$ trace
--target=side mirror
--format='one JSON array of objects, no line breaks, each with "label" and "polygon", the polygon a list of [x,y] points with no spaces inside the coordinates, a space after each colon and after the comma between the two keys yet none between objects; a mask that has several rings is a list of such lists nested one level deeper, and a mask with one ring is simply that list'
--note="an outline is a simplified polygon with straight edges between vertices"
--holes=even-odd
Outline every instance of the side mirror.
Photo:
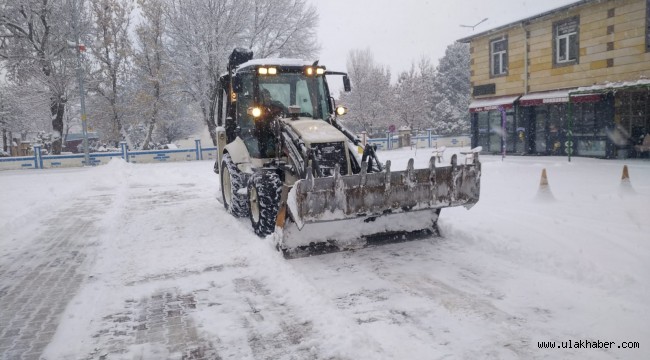
[{"label": "side mirror", "polygon": [[238,76],[234,76],[232,80],[232,84],[233,90],[235,93],[239,93],[241,91],[242,87],[242,81],[240,77]]},{"label": "side mirror", "polygon": [[343,76],[344,91],[346,92],[350,92],[351,90],[351,85],[349,77],[346,75]]}]

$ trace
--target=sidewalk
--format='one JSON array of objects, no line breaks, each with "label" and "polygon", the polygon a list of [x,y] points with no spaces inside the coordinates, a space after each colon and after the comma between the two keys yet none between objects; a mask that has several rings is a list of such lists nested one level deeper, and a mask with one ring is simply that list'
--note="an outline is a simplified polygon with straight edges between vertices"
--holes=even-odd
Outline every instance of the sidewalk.
[{"label": "sidewalk", "polygon": [[[41,230],[33,239],[22,239],[24,243],[14,238],[15,247],[4,249],[0,258],[0,338],[0,353],[3,359],[39,359],[41,354],[52,338],[58,326],[61,315],[70,301],[81,286],[84,276],[80,271],[80,267],[87,259],[87,248],[93,246],[85,241],[95,230],[94,224],[98,215],[88,216],[87,212],[88,206],[105,205],[111,200],[106,197],[98,197],[90,201],[72,203],[69,208],[36,226]],[[13,236],[8,230],[5,235]]]},{"label": "sidewalk", "polygon": [[[29,209],[42,216],[32,215],[27,219],[4,224],[2,231],[2,240],[0,250],[0,360],[59,360],[58,356],[48,356],[47,346],[55,343],[55,354],[60,353],[61,346],[68,346],[74,356],[64,359],[188,359],[203,360],[220,358],[210,341],[200,338],[197,328],[190,316],[197,308],[194,291],[182,292],[174,286],[150,290],[141,288],[162,280],[173,280],[177,276],[184,277],[195,273],[162,273],[142,281],[117,285],[97,276],[94,268],[105,255],[106,226],[113,228],[121,226],[114,217],[125,210],[120,202],[133,195],[125,194],[130,188],[117,185],[105,186],[101,184],[91,184],[91,189],[81,193],[67,202],[57,199],[56,203],[65,203],[55,210],[47,206],[47,200],[38,203],[41,208]],[[133,201],[133,211],[146,214],[153,203],[160,207],[167,207],[182,197],[167,190],[138,189],[136,185],[137,200]],[[99,294],[104,294],[92,309],[82,304],[84,299],[75,298],[81,291],[88,292],[93,288],[100,289]],[[113,308],[105,308],[102,301],[110,302],[113,295],[131,291],[135,294],[132,299],[118,300],[118,312]],[[91,322],[93,333],[75,337],[70,328]],[[123,262],[137,261],[142,255],[131,252],[129,258],[119,256]],[[115,261],[116,270],[125,265]],[[128,237],[121,237],[120,241],[130,241]]]}]

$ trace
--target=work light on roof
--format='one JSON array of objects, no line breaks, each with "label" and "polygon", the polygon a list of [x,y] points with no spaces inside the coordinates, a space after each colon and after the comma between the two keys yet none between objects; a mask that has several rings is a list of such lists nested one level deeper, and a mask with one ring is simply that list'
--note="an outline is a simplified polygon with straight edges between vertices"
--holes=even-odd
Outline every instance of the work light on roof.
[{"label": "work light on roof", "polygon": [[315,67],[309,66],[305,68],[305,74],[308,76],[319,75],[323,75],[325,72],[325,68],[319,67]]},{"label": "work light on roof", "polygon": [[277,73],[277,68],[273,67],[259,67],[258,70],[258,74],[261,75],[276,75]]}]

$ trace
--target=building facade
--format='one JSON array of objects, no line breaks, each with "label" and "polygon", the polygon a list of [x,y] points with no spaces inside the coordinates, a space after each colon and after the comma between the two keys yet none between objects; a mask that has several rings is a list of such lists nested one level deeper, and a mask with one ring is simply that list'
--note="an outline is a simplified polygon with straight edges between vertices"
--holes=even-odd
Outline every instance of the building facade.
[{"label": "building facade", "polygon": [[470,44],[472,101],[469,110],[472,115],[472,146],[482,146],[484,153],[512,153],[530,155],[568,155],[614,158],[644,156],[634,149],[650,131],[650,0],[584,0],[459,40]]}]

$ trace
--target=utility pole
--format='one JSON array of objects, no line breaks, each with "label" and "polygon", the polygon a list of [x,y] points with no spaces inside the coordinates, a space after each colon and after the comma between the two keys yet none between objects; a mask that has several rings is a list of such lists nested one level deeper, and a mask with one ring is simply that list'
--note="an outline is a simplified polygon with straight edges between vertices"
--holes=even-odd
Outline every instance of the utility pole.
[{"label": "utility pole", "polygon": [[81,58],[82,46],[85,52],[85,46],[81,45],[79,40],[80,36],[80,23],[81,7],[80,3],[84,0],[74,0],[75,9],[73,11],[73,21],[75,28],[75,49],[77,57],[77,77],[80,94],[80,104],[83,140],[84,154],[84,160],[86,167],[91,165],[89,156],[89,152],[87,119],[85,107],[85,96],[83,76],[83,72],[81,64]]}]

